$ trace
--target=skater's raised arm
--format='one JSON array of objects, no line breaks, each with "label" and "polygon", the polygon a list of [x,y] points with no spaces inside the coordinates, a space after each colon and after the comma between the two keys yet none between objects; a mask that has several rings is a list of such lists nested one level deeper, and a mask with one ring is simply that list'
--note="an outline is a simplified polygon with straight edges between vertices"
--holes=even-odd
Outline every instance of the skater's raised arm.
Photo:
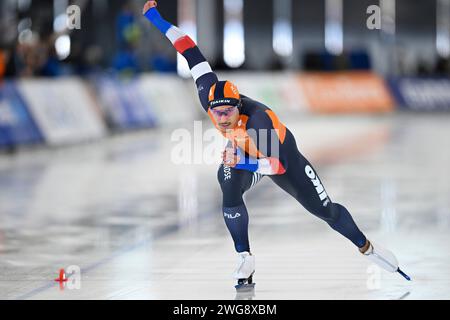
[{"label": "skater's raised arm", "polygon": [[144,7],[143,13],[147,19],[165,35],[171,42],[177,51],[184,56],[187,61],[193,78],[196,83],[201,103],[206,112],[208,109],[208,96],[211,86],[218,81],[218,79],[196,44],[190,37],[181,30],[164,19],[156,9],[157,5],[157,1],[148,1]]}]

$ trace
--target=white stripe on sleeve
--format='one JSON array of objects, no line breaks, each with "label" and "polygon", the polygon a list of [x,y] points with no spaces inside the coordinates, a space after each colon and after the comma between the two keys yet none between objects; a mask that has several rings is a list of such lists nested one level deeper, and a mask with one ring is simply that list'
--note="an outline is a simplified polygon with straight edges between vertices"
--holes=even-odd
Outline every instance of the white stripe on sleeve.
[{"label": "white stripe on sleeve", "polygon": [[213,72],[208,62],[205,61],[198,64],[191,69],[192,76],[194,79],[194,81],[196,81],[202,76],[205,74],[212,72]]},{"label": "white stripe on sleeve", "polygon": [[174,45],[177,40],[182,37],[186,35],[184,32],[177,27],[175,26],[171,26],[166,33],[166,37],[170,40],[173,45]]}]

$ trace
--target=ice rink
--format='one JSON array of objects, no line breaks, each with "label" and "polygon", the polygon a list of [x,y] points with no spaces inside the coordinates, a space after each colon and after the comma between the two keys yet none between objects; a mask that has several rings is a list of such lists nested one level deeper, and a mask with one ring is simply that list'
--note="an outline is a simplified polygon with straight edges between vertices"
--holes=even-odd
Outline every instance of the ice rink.
[{"label": "ice rink", "polygon": [[[256,258],[255,293],[237,296],[232,275],[237,258],[221,213],[221,193],[216,177],[218,164],[174,165],[171,160],[171,131],[144,131],[114,136],[98,142],[65,148],[26,150],[12,156],[0,155],[0,299],[327,299],[450,299],[450,118],[448,114],[398,113],[384,116],[309,116],[281,119],[293,132],[301,150],[316,168],[331,198],[347,206],[362,230],[373,242],[382,244],[395,252],[403,269],[414,279],[409,283],[400,276],[377,269],[356,250],[353,245],[311,214],[266,178],[245,195],[250,217],[250,238],[252,250]],[[60,269],[73,265],[81,267],[80,289],[61,288],[55,280]]]}]

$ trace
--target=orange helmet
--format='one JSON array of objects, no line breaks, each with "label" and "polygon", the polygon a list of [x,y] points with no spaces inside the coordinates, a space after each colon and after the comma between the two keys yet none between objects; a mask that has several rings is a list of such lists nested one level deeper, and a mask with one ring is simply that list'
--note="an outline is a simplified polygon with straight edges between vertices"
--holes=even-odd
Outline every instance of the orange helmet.
[{"label": "orange helmet", "polygon": [[239,107],[241,106],[241,99],[240,94],[236,86],[232,82],[228,81],[219,81],[210,88],[208,100],[208,107],[212,108],[225,105],[229,105]]}]

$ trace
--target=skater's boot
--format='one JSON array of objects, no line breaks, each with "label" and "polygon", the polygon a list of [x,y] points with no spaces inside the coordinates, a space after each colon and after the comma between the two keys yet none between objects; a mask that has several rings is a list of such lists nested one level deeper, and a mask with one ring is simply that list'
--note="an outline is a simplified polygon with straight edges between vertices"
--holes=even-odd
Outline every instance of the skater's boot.
[{"label": "skater's boot", "polygon": [[389,272],[399,272],[405,279],[410,280],[410,277],[405,274],[399,267],[398,261],[394,254],[390,251],[378,245],[378,244],[374,245],[370,242],[368,242],[368,248],[363,253],[367,258],[380,267],[384,269]]},{"label": "skater's boot", "polygon": [[252,278],[255,271],[255,257],[248,252],[240,252],[238,255],[238,266],[234,273],[234,278],[239,282],[235,287],[237,291],[252,291],[255,285]]}]

